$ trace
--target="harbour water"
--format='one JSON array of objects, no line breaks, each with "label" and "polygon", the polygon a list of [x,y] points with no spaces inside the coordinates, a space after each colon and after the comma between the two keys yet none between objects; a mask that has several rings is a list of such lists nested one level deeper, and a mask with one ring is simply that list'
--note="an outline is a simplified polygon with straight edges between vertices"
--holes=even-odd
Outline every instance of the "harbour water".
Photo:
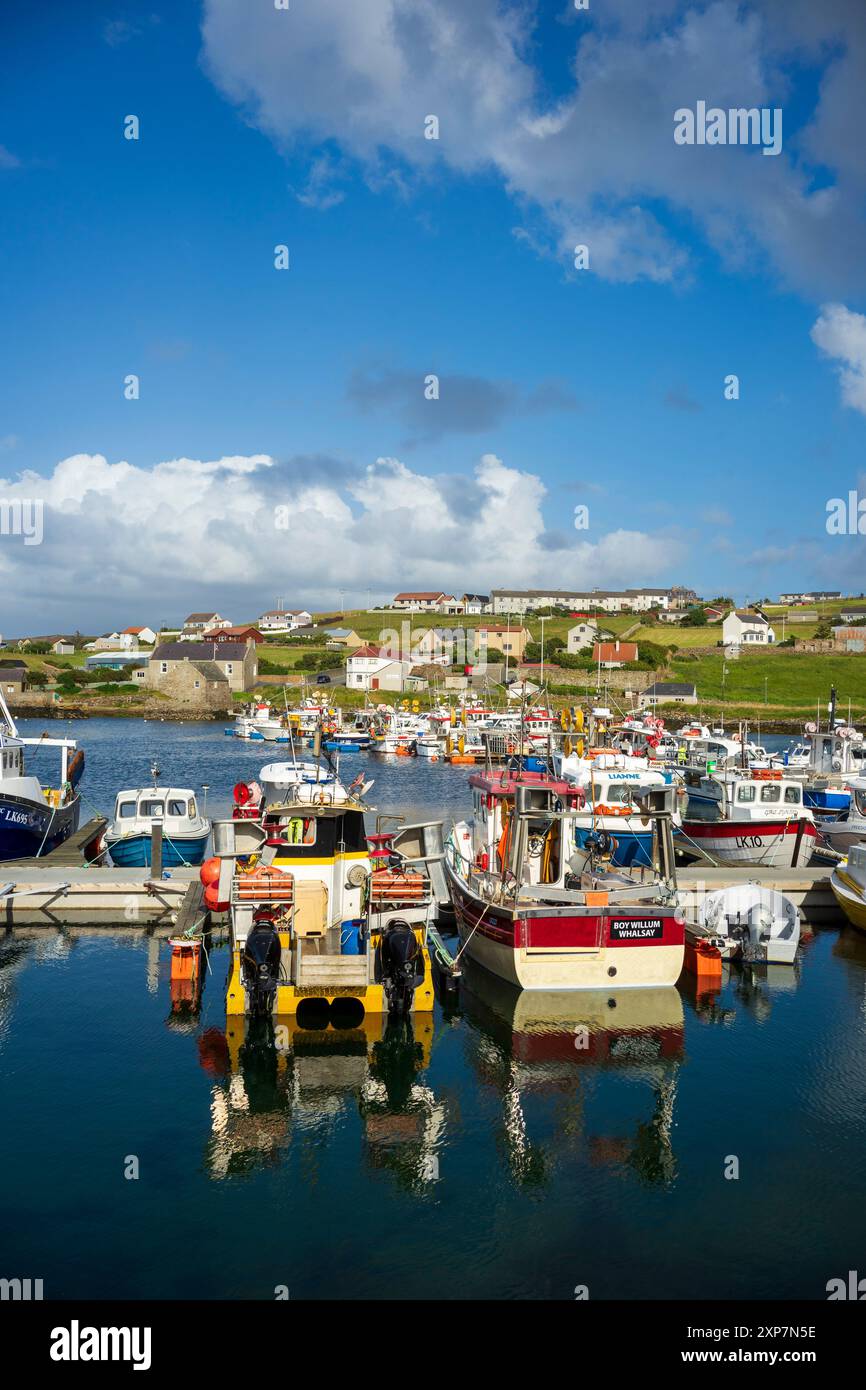
[{"label": "harbour water", "polygon": [[[821,930],[804,940],[796,967],[727,968],[721,994],[699,1000],[687,976],[677,989],[592,996],[517,996],[481,974],[469,975],[458,1006],[415,1021],[413,1036],[331,1027],[303,1038],[230,1033],[224,1013],[225,948],[214,949],[198,1017],[171,1011],[167,946],[137,929],[10,931],[0,938],[0,1244],[3,1276],[42,1278],[46,1297],[202,1298],[339,1298],[574,1298],[576,1288],[600,1298],[824,1298],[827,1280],[862,1268],[866,1246],[866,939],[847,928]],[[110,811],[116,790],[145,781],[153,757],[174,785],[210,786],[210,812],[227,811],[232,785],[281,752],[224,738],[222,726],[89,720],[71,728],[87,747],[86,810]],[[370,799],[382,812],[450,816],[465,806],[468,769],[347,754],[345,773],[363,765],[376,780]]]}]

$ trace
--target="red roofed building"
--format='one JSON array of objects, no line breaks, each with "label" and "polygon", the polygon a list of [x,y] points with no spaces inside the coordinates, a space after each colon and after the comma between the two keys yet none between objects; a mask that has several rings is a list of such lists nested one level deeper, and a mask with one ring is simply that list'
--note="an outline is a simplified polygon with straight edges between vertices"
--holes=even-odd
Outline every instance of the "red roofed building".
[{"label": "red roofed building", "polygon": [[638,660],[638,646],[634,643],[617,640],[610,642],[595,643],[593,650],[593,661],[607,669],[614,669]]},{"label": "red roofed building", "polygon": [[232,627],[216,629],[207,632],[203,635],[201,640],[211,642],[248,642],[259,643],[265,640],[264,636],[254,625],[244,627]]}]

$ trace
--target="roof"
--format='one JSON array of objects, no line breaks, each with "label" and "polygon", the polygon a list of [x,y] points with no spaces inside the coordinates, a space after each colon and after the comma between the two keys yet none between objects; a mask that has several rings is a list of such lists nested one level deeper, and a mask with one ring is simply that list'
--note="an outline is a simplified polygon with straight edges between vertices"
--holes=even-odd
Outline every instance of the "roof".
[{"label": "roof", "polygon": [[19,671],[23,674],[27,672],[27,667],[25,663],[13,660],[0,660],[0,671],[7,675]]},{"label": "roof", "polygon": [[219,617],[219,614],[215,611],[190,613],[185,620],[186,623],[207,621]]},{"label": "roof", "polygon": [[523,623],[514,622],[510,624],[494,623],[478,625],[477,631],[481,632],[510,633],[517,634],[528,630]]},{"label": "roof", "polygon": [[696,686],[690,683],[676,682],[656,682],[643,691],[643,696],[652,695],[656,696],[665,695],[696,695]]},{"label": "roof", "polygon": [[202,641],[214,640],[211,637],[211,632],[219,634],[218,639],[222,645],[226,640],[230,641],[233,636],[240,637],[246,634],[253,633],[260,639],[264,641],[263,634],[253,625],[235,626],[227,628],[213,629],[209,632],[203,633]]},{"label": "roof", "polygon": [[447,597],[443,591],[420,591],[414,592],[409,591],[396,594],[394,601],[407,600],[434,600]]},{"label": "roof", "polygon": [[593,650],[593,660],[603,662],[630,662],[638,660],[638,649],[637,644],[629,642],[618,642],[606,642],[596,643]]},{"label": "roof", "polygon": [[379,648],[371,644],[367,644],[355,650],[346,660],[352,660],[357,657],[365,658],[380,657],[384,655]]},{"label": "roof", "polygon": [[464,602],[478,602],[486,604],[490,601],[489,595],[465,593],[462,597]]},{"label": "roof", "polygon": [[742,622],[749,622],[758,625],[768,625],[768,620],[764,615],[759,612],[735,610],[735,614]]},{"label": "roof", "polygon": [[309,610],[289,609],[291,610],[279,609],[274,610],[266,610],[261,616],[262,618],[269,617],[282,617],[297,616]]},{"label": "roof", "polygon": [[155,661],[187,660],[192,662],[214,660],[217,655],[220,661],[233,660],[243,660],[249,650],[245,643],[226,642],[218,643],[200,641],[198,642],[174,642],[161,644],[154,651],[151,658]]},{"label": "roof", "polygon": [[551,589],[529,589],[523,590],[495,589],[491,591],[493,597],[514,597],[568,599],[598,599],[606,597],[670,596],[670,589],[658,587],[659,588],[636,588],[617,591],[612,590],[570,591]]},{"label": "roof", "polygon": [[217,680],[223,682],[228,683],[226,675],[216,663],[212,661],[204,660],[191,663],[197,670],[209,680]]}]

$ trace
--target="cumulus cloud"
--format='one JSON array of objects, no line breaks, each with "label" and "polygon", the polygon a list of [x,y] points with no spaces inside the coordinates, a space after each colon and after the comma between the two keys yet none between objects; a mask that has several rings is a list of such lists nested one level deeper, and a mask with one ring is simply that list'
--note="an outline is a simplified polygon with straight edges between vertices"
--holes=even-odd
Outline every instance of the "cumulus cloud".
[{"label": "cumulus cloud", "polygon": [[368,588],[380,599],[409,586],[486,592],[491,585],[578,587],[661,581],[679,568],[685,547],[669,538],[624,530],[590,539],[547,531],[543,513],[546,490],[539,476],[511,467],[489,452],[478,460],[461,501],[454,478],[424,474],[391,457],[357,468],[321,457],[280,461],[262,454],[209,460],[173,459],[147,469],[82,453],[60,461],[48,477],[30,472],[0,483],[0,498],[42,499],[44,506],[44,543],[28,547],[15,535],[0,536],[0,571],[6,603],[0,619],[3,634],[71,629],[98,630],[134,622],[179,621],[188,611],[213,605],[234,620],[250,620],[282,593],[293,606],[330,607],[344,588],[348,599],[365,602]]},{"label": "cumulus cloud", "polygon": [[[866,282],[859,246],[863,244],[866,167],[859,132],[866,117],[866,7],[843,0],[757,0],[749,7],[713,0],[610,0],[561,30],[573,47],[572,82],[566,93],[549,98],[533,59],[533,6],[481,0],[368,0],[352,7],[341,0],[296,0],[289,19],[267,6],[251,7],[243,0],[205,0],[202,47],[205,67],[220,90],[282,150],[307,152],[314,203],[330,183],[320,150],[328,143],[359,164],[373,187],[402,190],[442,168],[464,175],[495,171],[530,221],[541,218],[527,238],[565,257],[577,243],[589,244],[591,270],[612,280],[684,281],[692,272],[684,224],[700,226],[708,243],[731,269],[752,273],[768,263],[786,283],[827,296]],[[786,124],[783,154],[773,160],[737,146],[677,146],[673,139],[673,112],[700,99],[722,108],[770,105],[807,111],[800,130]],[[808,63],[821,77],[815,109],[791,98],[790,73]],[[428,114],[439,117],[440,139],[424,140],[422,128]]]},{"label": "cumulus cloud", "polygon": [[866,415],[866,316],[852,311],[840,304],[824,305],[818,319],[811,329],[812,340],[825,355],[841,364],[838,368],[843,403]]}]

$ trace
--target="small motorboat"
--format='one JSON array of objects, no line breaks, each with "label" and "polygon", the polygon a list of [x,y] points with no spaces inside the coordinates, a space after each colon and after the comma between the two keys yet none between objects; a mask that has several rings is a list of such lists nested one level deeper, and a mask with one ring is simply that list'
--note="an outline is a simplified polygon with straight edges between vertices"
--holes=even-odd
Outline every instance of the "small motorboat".
[{"label": "small motorboat", "polygon": [[698,914],[700,926],[712,935],[724,958],[756,962],[794,964],[800,936],[800,922],[798,909],[792,901],[777,891],[765,888],[756,883],[745,883],[721,889],[707,895],[702,900]]},{"label": "small motorboat", "polygon": [[866,844],[855,844],[850,848],[847,858],[835,868],[830,878],[831,887],[838,904],[851,925],[866,932]]},{"label": "small motorboat", "polygon": [[162,827],[162,861],[164,867],[200,865],[204,859],[210,833],[210,822],[199,810],[195,794],[191,789],[159,786],[159,768],[153,767],[153,781],[151,787],[123,790],[117,794],[113,818],[105,831],[105,846],[115,867],[150,867],[153,826],[158,822]]}]

